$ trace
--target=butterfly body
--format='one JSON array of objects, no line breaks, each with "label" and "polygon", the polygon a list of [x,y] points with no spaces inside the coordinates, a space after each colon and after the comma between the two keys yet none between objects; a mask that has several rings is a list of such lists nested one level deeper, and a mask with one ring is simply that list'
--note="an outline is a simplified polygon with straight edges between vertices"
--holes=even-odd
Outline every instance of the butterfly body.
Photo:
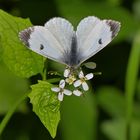
[{"label": "butterfly body", "polygon": [[78,46],[76,36],[74,35],[71,40],[70,52],[66,52],[64,55],[63,61],[69,66],[72,67],[78,66],[79,62],[80,62],[79,57],[77,51],[77,44]]}]

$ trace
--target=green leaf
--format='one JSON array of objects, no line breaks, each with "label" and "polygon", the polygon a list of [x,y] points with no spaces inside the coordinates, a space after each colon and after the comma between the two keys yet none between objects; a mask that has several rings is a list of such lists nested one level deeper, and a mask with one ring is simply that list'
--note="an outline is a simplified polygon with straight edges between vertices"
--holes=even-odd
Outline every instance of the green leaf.
[{"label": "green leaf", "polygon": [[29,95],[30,99],[30,103],[31,102],[33,106],[33,110],[37,115],[40,119],[41,121],[48,130],[53,138],[56,136],[57,127],[60,120],[60,113],[59,109],[60,107],[60,103],[57,98],[57,94],[51,91],[51,89],[52,85],[45,81],[39,81],[39,83],[31,86],[32,90],[32,91]]},{"label": "green leaf", "polygon": [[126,124],[125,120],[121,119],[116,119],[112,121],[108,121],[104,122],[101,126],[101,130],[102,128],[103,133],[109,137],[109,140],[126,140]]},{"label": "green leaf", "polygon": [[139,134],[140,130],[140,119],[136,120],[138,119],[134,120],[133,121],[131,127],[131,136],[130,134],[131,138],[129,139],[134,140],[139,140],[140,136],[140,132]]},{"label": "green leaf", "polygon": [[134,101],[134,97],[136,89],[136,85],[138,80],[138,76],[140,61],[140,31],[139,31],[135,38],[133,43],[132,48],[129,59],[127,69],[125,82],[125,86],[126,104],[127,106],[126,111],[127,119],[128,123],[131,123],[131,121],[133,114]]},{"label": "green leaf", "polygon": [[122,1],[120,0],[107,0],[108,2],[109,3],[115,6],[120,5]]},{"label": "green leaf", "polygon": [[8,68],[12,71],[17,75],[21,77],[27,77],[27,78],[38,73],[41,73],[43,70],[44,63],[43,61],[43,57],[27,49],[22,43],[19,39],[18,35],[20,31],[32,25],[28,19],[24,19],[12,16],[1,10],[0,11],[0,33],[1,43],[3,50],[3,59]]},{"label": "green leaf", "polygon": [[83,63],[84,66],[90,69],[95,69],[96,67],[96,63],[92,62],[86,62],[88,63]]},{"label": "green leaf", "polygon": [[124,117],[125,115],[125,98],[123,96],[122,92],[118,89],[114,87],[108,86],[104,86],[106,87],[100,87],[97,92],[96,95],[97,99],[96,99],[99,105],[107,112],[112,116],[115,117]]},{"label": "green leaf", "polygon": [[[103,123],[102,123],[101,127],[104,134],[108,136],[110,140],[124,140],[128,139],[125,137],[127,137],[126,126],[127,126],[126,124],[126,120],[124,119],[115,119],[111,121],[106,121]],[[140,133],[140,120],[133,120],[131,126],[130,131],[130,135],[129,139],[132,140],[139,140],[140,135],[139,131]]]},{"label": "green leaf", "polygon": [[134,1],[133,6],[133,8],[135,19],[136,17],[139,22],[140,20],[140,1],[139,0],[135,0],[137,1]]},{"label": "green leaf", "polygon": [[[0,63],[0,114],[4,114],[10,109],[13,104],[21,98],[29,89],[29,83],[27,79],[23,79],[14,75],[14,74],[10,72],[12,71],[8,71],[10,70],[1,62]],[[20,111],[26,111],[27,108],[25,102],[24,102],[20,108],[18,107]]]},{"label": "green leaf", "polygon": [[65,96],[64,100],[62,104],[63,104],[61,108],[61,121],[62,123],[60,124],[62,129],[61,131],[63,132],[62,137],[62,139],[67,140],[96,140],[96,136],[97,132],[96,133],[97,128],[96,127],[97,119],[96,104],[96,100],[94,100],[93,94],[93,90],[92,92],[84,93],[84,96],[80,97],[74,96]]}]

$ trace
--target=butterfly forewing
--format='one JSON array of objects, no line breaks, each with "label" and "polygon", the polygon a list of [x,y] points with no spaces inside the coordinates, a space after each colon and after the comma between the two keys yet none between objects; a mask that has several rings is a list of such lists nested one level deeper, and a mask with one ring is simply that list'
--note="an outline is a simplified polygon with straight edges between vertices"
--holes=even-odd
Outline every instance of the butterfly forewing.
[{"label": "butterfly forewing", "polygon": [[20,38],[24,43],[26,45],[33,51],[45,57],[47,57],[51,59],[59,62],[64,63],[62,57],[64,52],[65,51],[61,49],[61,45],[59,43],[49,30],[48,31],[45,27],[41,26],[33,26],[35,27],[31,27],[22,31],[19,36],[20,36]]},{"label": "butterfly forewing", "polygon": [[120,23],[116,21],[110,20],[101,20],[97,18],[92,16],[93,17],[88,17],[82,20],[79,24],[77,28],[76,34],[77,36],[79,59],[80,57],[80,63],[84,62],[86,60],[97,53],[98,52],[102,49],[108,44],[112,41],[112,40],[117,34],[120,28]]},{"label": "butterfly forewing", "polygon": [[66,59],[69,59],[65,57],[67,57],[71,50],[70,49],[71,47],[72,37],[74,34],[73,28],[71,24],[66,20],[62,18],[54,18],[52,19],[46,23],[44,27],[42,26],[34,26],[29,28],[22,31],[21,31],[19,35],[21,40],[23,41],[25,45],[29,47],[29,49],[30,49],[39,54],[49,58],[55,61],[66,64]]}]

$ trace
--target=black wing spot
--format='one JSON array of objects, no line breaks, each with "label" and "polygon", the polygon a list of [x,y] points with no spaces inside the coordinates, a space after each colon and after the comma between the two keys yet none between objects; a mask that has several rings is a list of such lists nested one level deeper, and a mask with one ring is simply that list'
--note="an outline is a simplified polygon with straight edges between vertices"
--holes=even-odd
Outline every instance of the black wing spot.
[{"label": "black wing spot", "polygon": [[43,50],[44,48],[43,44],[40,44],[40,50]]},{"label": "black wing spot", "polygon": [[98,41],[98,42],[100,45],[103,44],[101,37]]}]

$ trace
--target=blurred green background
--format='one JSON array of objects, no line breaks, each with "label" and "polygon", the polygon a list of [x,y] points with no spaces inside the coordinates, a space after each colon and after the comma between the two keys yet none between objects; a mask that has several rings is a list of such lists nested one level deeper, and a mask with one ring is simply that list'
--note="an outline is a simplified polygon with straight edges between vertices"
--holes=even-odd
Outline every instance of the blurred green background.
[{"label": "blurred green background", "polygon": [[[65,98],[61,105],[61,119],[55,140],[140,140],[140,80],[139,76],[140,52],[140,0],[65,0],[0,0],[0,8],[13,15],[25,18],[29,17],[31,21],[34,25],[43,25],[48,20],[53,17],[60,16],[67,19],[76,27],[80,20],[86,16],[93,15],[103,19],[112,19],[120,21],[122,26],[118,36],[104,49],[89,60],[98,64],[94,72],[102,72],[102,75],[96,75],[90,83],[91,91],[84,97],[79,98],[74,96]],[[12,116],[1,137],[0,140],[51,140],[50,135],[38,118],[32,111],[32,107],[28,99],[19,107],[16,113]],[[0,122],[8,110],[20,96],[27,92],[31,83],[35,83],[41,77],[37,76],[34,76],[30,79],[22,79],[16,76],[7,69],[0,58]],[[62,72],[63,66],[50,60],[48,64],[48,69]],[[91,72],[90,70],[84,69],[85,72]],[[58,65],[58,69],[56,69]]]}]

